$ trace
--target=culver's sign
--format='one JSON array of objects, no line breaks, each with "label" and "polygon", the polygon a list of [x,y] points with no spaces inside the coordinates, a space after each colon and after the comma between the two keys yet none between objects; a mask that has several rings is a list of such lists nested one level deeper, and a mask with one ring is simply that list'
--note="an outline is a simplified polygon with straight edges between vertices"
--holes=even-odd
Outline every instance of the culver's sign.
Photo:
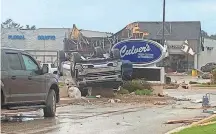
[{"label": "culver's sign", "polygon": [[148,40],[144,40],[130,39],[132,40],[128,40],[120,42],[114,45],[112,49],[119,49],[122,60],[128,60],[134,63],[151,64],[158,61],[162,59],[163,53],[163,46],[160,44],[154,41]]}]

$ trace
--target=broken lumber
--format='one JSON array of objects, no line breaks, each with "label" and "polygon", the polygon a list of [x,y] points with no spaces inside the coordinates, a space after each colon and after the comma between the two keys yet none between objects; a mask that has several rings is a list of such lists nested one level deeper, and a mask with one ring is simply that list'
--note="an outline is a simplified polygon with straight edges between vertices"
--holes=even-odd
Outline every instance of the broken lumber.
[{"label": "broken lumber", "polygon": [[206,118],[204,118],[204,119],[197,122],[195,122],[191,125],[194,126],[198,126],[200,124],[206,123],[210,121],[214,118],[216,118],[216,114],[214,114]]},{"label": "broken lumber", "polygon": [[212,121],[214,122],[209,122],[201,124],[198,125],[200,126],[204,126],[214,124],[216,124],[216,121]]},{"label": "broken lumber", "polygon": [[165,124],[173,124],[186,123],[191,123],[196,122],[203,119],[204,118],[192,118],[194,119],[189,119],[175,120],[171,120],[166,122]]}]

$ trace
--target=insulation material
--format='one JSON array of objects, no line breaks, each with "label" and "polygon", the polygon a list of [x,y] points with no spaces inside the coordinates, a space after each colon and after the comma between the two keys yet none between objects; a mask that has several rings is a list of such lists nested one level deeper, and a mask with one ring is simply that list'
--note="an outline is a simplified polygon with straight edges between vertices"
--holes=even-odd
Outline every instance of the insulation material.
[{"label": "insulation material", "polygon": [[183,48],[181,50],[186,53],[187,53],[187,52],[189,48],[187,45],[183,45]]}]

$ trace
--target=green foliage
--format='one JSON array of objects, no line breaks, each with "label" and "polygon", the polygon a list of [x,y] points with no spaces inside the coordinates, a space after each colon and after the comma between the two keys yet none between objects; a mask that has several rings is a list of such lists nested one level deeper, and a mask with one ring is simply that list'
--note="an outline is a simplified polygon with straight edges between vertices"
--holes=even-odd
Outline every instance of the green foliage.
[{"label": "green foliage", "polygon": [[194,127],[185,129],[179,132],[173,134],[215,134],[216,132],[216,124],[210,124],[212,125],[200,126]]},{"label": "green foliage", "polygon": [[144,80],[131,80],[133,81],[128,81],[124,82],[123,86],[121,87],[127,90],[131,93],[131,92],[135,92],[137,90],[141,90],[146,89],[151,90],[152,88],[150,84],[151,83],[149,83]]},{"label": "green foliage", "polygon": [[29,29],[34,30],[36,29],[36,26],[35,25],[29,26],[31,25],[22,26],[18,23],[17,23],[11,19],[7,19],[7,20],[1,23],[1,28],[13,28],[22,29],[26,29],[31,30]]},{"label": "green foliage", "polygon": [[137,95],[151,95],[152,94],[152,90],[146,89],[142,89],[144,90],[136,90],[135,93]]},{"label": "green foliage", "polygon": [[120,94],[129,94],[129,91],[121,87],[119,91],[117,92]]}]

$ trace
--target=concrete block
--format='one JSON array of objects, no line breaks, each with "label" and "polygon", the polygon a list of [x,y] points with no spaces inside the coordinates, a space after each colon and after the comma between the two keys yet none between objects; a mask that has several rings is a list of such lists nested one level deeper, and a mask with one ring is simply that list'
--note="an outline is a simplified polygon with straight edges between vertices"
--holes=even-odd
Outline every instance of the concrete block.
[{"label": "concrete block", "polygon": [[61,87],[60,88],[60,96],[61,98],[68,97],[68,87],[67,86],[63,86]]}]

